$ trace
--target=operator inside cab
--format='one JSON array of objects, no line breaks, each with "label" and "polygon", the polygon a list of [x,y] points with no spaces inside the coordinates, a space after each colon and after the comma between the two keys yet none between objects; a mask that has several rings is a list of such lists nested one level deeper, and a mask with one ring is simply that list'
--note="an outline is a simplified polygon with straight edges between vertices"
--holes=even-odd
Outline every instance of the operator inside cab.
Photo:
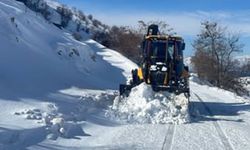
[{"label": "operator inside cab", "polygon": [[151,56],[150,54],[152,61],[152,63],[161,62],[167,62],[167,63],[173,60],[174,56],[174,43],[169,41],[167,44],[167,41],[158,41],[156,42],[152,42],[152,47]]},{"label": "operator inside cab", "polygon": [[156,41],[152,40],[153,41],[148,41],[150,44],[149,48],[146,49],[150,50],[148,53],[148,54],[151,59],[150,58],[151,65],[161,62],[162,63],[166,63],[167,66],[174,64],[174,69],[177,76],[180,76],[184,68],[183,61],[183,55],[182,46],[182,42],[177,41],[165,40],[160,40]]}]

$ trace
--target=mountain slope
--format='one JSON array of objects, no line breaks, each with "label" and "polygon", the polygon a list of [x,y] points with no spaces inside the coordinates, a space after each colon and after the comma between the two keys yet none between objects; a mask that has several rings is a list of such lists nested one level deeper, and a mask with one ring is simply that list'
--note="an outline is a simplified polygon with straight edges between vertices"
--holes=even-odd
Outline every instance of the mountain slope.
[{"label": "mountain slope", "polygon": [[[2,79],[1,84],[2,88],[23,92],[30,92],[34,93],[36,89],[46,90],[47,87],[52,90],[61,89],[71,86],[90,88],[102,88],[117,89],[119,82],[125,82],[125,75],[130,72],[131,66],[136,66],[130,62],[131,65],[120,65],[129,62],[126,58],[115,52],[107,49],[90,40],[83,42],[75,41],[68,32],[62,31],[46,21],[40,16],[31,11],[25,12],[25,6],[14,1],[5,0],[1,3],[1,18],[0,23],[1,27],[0,31],[2,36],[0,37],[1,45],[1,65],[0,67]],[[110,75],[114,75],[112,79],[110,79]]]}]

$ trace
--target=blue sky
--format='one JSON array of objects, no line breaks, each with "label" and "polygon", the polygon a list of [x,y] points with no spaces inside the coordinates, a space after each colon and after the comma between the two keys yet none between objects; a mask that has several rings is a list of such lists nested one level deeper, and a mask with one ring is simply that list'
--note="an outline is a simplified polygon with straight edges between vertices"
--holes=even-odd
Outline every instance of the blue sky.
[{"label": "blue sky", "polygon": [[229,31],[241,34],[241,42],[245,44],[244,51],[241,55],[246,54],[250,55],[250,1],[246,0],[176,0],[154,0],[149,1],[145,0],[57,0],[67,5],[72,6],[82,10],[87,14],[92,14],[96,18],[107,24],[112,25],[123,25],[136,26],[138,20],[150,21],[151,20],[162,20],[167,22],[170,26],[174,28],[178,35],[182,35],[186,39],[187,47],[185,53],[187,55],[192,55],[193,52],[191,44],[193,40],[200,31],[200,22],[207,20],[213,20],[218,22],[222,25],[227,26]]}]

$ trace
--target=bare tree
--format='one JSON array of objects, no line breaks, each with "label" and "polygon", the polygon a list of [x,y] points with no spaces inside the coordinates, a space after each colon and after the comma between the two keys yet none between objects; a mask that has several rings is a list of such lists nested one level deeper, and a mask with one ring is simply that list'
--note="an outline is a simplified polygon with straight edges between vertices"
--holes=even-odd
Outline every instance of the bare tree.
[{"label": "bare tree", "polygon": [[138,27],[134,28],[127,26],[114,26],[110,28],[108,34],[104,35],[102,34],[96,35],[97,39],[100,39],[100,37],[105,37],[107,38],[102,38],[104,42],[100,42],[102,43],[106,46],[110,48],[114,49],[118,51],[136,63],[140,63],[141,42],[143,41],[143,36],[147,33],[147,29],[150,24],[157,24],[159,27],[160,32],[161,30],[161,34],[167,34],[172,35],[174,34],[173,29],[169,27],[169,26],[166,22],[162,21],[151,21],[146,23],[143,21],[138,21]]},{"label": "bare tree", "polygon": [[67,27],[68,24],[71,19],[72,19],[73,13],[66,5],[61,5],[63,6],[59,6],[57,7],[57,11],[61,16],[61,24],[63,27]]},{"label": "bare tree", "polygon": [[132,29],[131,27],[123,26],[117,27],[119,26],[115,26],[111,27],[107,35],[105,35],[106,39],[104,43],[103,44],[108,47],[116,50],[124,55],[133,61],[137,63],[139,63],[140,59],[139,57],[140,49],[140,45],[142,41],[143,36],[139,35],[137,30]]},{"label": "bare tree", "polygon": [[197,72],[200,77],[206,79],[214,85],[222,88],[232,90],[240,94],[240,91],[244,90],[238,81],[237,66],[237,62],[233,58],[234,54],[242,51],[243,45],[239,41],[240,37],[239,34],[234,34],[228,32],[226,27],[222,27],[215,22],[206,21],[201,24],[202,28],[201,33],[197,37],[193,44],[194,49],[196,54],[192,57],[192,61]]},{"label": "bare tree", "polygon": [[43,9],[42,7],[40,10],[39,10],[46,20],[49,20],[50,18],[51,12],[49,11],[49,7],[47,3],[44,3]]},{"label": "bare tree", "polygon": [[148,26],[152,24],[154,24],[158,25],[159,29],[162,35],[163,34],[174,35],[177,33],[173,31],[175,30],[174,29],[170,27],[170,25],[164,21],[152,21],[144,22],[143,20],[139,20],[141,21],[138,21],[138,25],[139,29],[138,30],[140,34],[145,34],[147,31]]},{"label": "bare tree", "polygon": [[241,69],[242,71],[241,72],[241,76],[250,76],[250,60],[247,61],[247,62],[242,65]]}]

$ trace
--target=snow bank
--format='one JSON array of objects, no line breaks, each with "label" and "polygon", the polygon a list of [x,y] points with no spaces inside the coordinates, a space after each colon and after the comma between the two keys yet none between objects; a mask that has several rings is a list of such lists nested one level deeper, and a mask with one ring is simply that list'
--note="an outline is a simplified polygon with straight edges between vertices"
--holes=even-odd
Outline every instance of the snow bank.
[{"label": "snow bank", "polygon": [[124,98],[116,97],[114,101],[113,105],[110,110],[107,111],[106,115],[112,119],[130,123],[150,123],[154,124],[169,123],[178,124],[185,123],[189,121],[188,108],[188,100],[183,94],[177,95],[166,92],[157,92],[157,93],[152,90],[151,86],[150,86],[143,83],[136,87],[133,88],[129,96]]},{"label": "snow bank", "polygon": [[[45,127],[43,132],[45,132],[47,136],[47,139],[54,140],[55,140],[59,137],[68,138],[76,138],[76,136],[85,136],[87,135],[82,128],[82,124],[80,121],[76,122],[65,120],[68,118],[64,116],[65,115],[59,113],[56,111],[57,107],[55,106],[52,108],[56,110],[44,111],[43,110],[36,108],[30,109],[26,109],[20,112],[16,112],[13,114],[20,116],[24,116],[24,118],[29,120],[33,120]],[[50,107],[51,107],[52,103],[51,105],[47,105]]]},{"label": "snow bank", "polygon": [[82,128],[81,125],[74,122],[67,122],[61,117],[56,117],[51,120],[50,121],[48,125],[47,123],[47,129],[49,132],[48,136],[47,134],[47,139],[55,140],[59,137],[69,138],[73,138],[77,136],[84,136],[89,134],[85,134],[85,133]]},{"label": "snow bank", "polygon": [[41,120],[42,118],[42,114],[40,109],[27,109],[29,110],[25,109],[24,111],[20,112],[16,112],[13,114],[18,115],[25,115],[26,120],[27,119],[34,120]]},{"label": "snow bank", "polygon": [[86,134],[82,128],[81,124],[77,123],[78,122],[67,121],[59,114],[50,114],[46,112],[41,113],[43,112],[42,111],[38,109],[29,109],[21,112],[15,112],[15,115],[24,115],[26,119],[33,120],[38,120],[37,124],[38,123],[43,123],[46,128],[45,132],[47,133],[47,139],[54,140],[55,140],[59,137],[68,138],[74,138],[77,136],[88,136],[88,134]]}]

